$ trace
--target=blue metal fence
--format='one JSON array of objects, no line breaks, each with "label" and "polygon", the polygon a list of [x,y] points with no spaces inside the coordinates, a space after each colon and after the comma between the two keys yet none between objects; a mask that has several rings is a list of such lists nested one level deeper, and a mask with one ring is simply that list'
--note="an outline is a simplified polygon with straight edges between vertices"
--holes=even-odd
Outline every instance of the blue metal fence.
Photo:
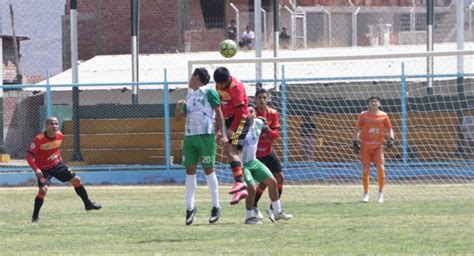
[{"label": "blue metal fence", "polygon": [[[311,180],[330,180],[336,176],[340,179],[342,177],[347,180],[358,179],[358,162],[351,161],[331,163],[295,163],[289,161],[288,107],[287,89],[289,84],[296,82],[340,81],[381,80],[394,80],[400,82],[401,131],[401,138],[402,156],[400,161],[389,162],[388,167],[398,171],[391,174],[386,178],[397,180],[426,175],[447,176],[471,181],[474,177],[474,164],[472,160],[464,160],[453,163],[449,161],[425,162],[409,161],[408,129],[407,116],[408,112],[407,85],[407,79],[425,79],[429,77],[438,78],[458,78],[460,74],[414,75],[406,75],[403,63],[400,76],[354,77],[285,79],[285,66],[281,69],[281,79],[258,80],[265,83],[281,84],[281,103],[283,162],[286,172],[292,174],[287,176],[287,181],[304,182],[304,177],[311,177]],[[89,183],[121,183],[162,182],[184,182],[184,172],[182,166],[170,163],[171,149],[170,112],[169,85],[186,85],[186,81],[168,81],[166,68],[164,74],[164,81],[160,82],[138,83],[127,83],[113,84],[113,86],[125,86],[140,85],[140,87],[157,86],[163,89],[163,98],[165,125],[165,151],[166,163],[162,165],[99,165],[77,166],[75,170],[81,172],[81,176],[86,177]],[[33,178],[29,166],[15,166],[7,164],[0,166],[0,185],[15,185],[22,184]],[[52,89],[77,86],[86,87],[111,86],[107,84],[61,84],[51,85],[48,78],[45,85],[12,85],[4,86],[4,89],[29,89],[36,88],[45,90],[46,108],[46,113],[49,117],[53,112]],[[227,165],[223,164],[216,167],[221,182],[231,182],[231,175]],[[466,78],[473,78],[474,74],[462,74]],[[253,80],[248,80],[243,83],[257,83]],[[467,100],[473,100],[471,95]],[[305,175],[308,171],[312,175]]]}]

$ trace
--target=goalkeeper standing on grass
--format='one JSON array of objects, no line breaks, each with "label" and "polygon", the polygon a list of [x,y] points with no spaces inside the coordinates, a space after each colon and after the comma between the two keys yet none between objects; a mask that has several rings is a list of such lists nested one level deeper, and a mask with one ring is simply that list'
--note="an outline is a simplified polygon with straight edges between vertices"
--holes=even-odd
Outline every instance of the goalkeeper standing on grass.
[{"label": "goalkeeper standing on grass", "polygon": [[356,129],[353,140],[353,148],[355,153],[360,154],[361,163],[363,168],[363,177],[362,175],[364,193],[362,202],[367,203],[369,199],[370,167],[371,162],[375,164],[377,169],[377,175],[379,187],[378,203],[383,203],[384,199],[383,191],[384,185],[384,155],[383,144],[385,132],[388,132],[390,139],[387,145],[388,148],[392,148],[394,144],[394,134],[390,120],[387,114],[379,109],[381,105],[381,99],[378,97],[370,97],[368,101],[368,110],[363,112],[359,115]]},{"label": "goalkeeper standing on grass", "polygon": [[[214,169],[216,153],[216,148],[215,125],[217,125],[218,137],[220,143],[225,143],[227,139],[225,132],[221,132],[225,129],[223,116],[220,106],[221,102],[217,91],[211,86],[205,86],[209,83],[210,76],[205,68],[198,68],[194,70],[189,82],[189,86],[193,91],[186,96],[186,100],[181,100],[177,102],[176,109],[176,119],[180,120],[182,117],[186,116],[185,132],[183,147],[183,163],[186,168],[186,178],[185,182],[186,190],[186,225],[192,224],[197,210],[194,204],[194,200],[197,183],[196,180],[196,169],[199,161],[204,169],[211,196],[212,206],[209,223],[215,223],[219,218],[221,210],[219,203],[218,192],[218,182]],[[217,121],[214,124],[214,115]]]},{"label": "goalkeeper standing on grass", "polygon": [[49,117],[46,121],[46,131],[37,135],[30,146],[27,155],[27,161],[29,165],[33,170],[37,178],[39,190],[35,198],[33,215],[32,216],[32,222],[39,222],[39,213],[44,201],[52,178],[53,177],[63,182],[69,182],[74,188],[77,194],[82,200],[87,211],[92,210],[98,210],[102,208],[102,205],[90,201],[87,192],[82,183],[81,180],[68,166],[63,163],[60,153],[60,149],[63,139],[63,134],[58,129],[58,119],[55,117]]}]

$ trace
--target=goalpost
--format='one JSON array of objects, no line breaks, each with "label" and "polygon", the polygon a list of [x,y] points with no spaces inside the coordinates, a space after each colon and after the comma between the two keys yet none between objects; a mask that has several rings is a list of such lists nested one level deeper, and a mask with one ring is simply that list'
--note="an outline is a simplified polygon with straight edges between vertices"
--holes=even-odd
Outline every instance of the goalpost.
[{"label": "goalpost", "polygon": [[[280,139],[273,145],[284,166],[285,182],[291,184],[318,184],[357,185],[358,196],[361,189],[361,168],[358,155],[352,152],[352,138],[359,113],[367,109],[367,100],[371,95],[382,98],[382,110],[388,113],[395,131],[396,144],[394,148],[385,150],[386,184],[403,184],[416,185],[447,184],[458,188],[439,191],[447,198],[450,191],[474,193],[474,151],[469,144],[461,125],[464,117],[470,115],[469,108],[474,106],[474,50],[459,51],[397,53],[387,54],[344,55],[338,54],[313,57],[310,51],[288,52],[295,57],[237,59],[193,60],[188,62],[189,75],[195,67],[207,67],[211,74],[219,66],[226,66],[232,75],[244,82],[249,97],[253,98],[258,83],[271,92],[271,106],[280,112]],[[227,164],[218,165],[218,176],[222,182],[231,182],[231,173]],[[426,74],[426,57],[432,57],[434,61],[434,74]],[[458,72],[458,56],[464,56],[464,72]],[[262,78],[256,81],[255,65],[262,65]],[[376,171],[371,171],[371,184],[376,185]],[[218,150],[218,161],[225,163],[222,151]],[[427,79],[433,79],[433,89],[427,89]],[[274,80],[274,65],[278,65],[278,79]]]}]

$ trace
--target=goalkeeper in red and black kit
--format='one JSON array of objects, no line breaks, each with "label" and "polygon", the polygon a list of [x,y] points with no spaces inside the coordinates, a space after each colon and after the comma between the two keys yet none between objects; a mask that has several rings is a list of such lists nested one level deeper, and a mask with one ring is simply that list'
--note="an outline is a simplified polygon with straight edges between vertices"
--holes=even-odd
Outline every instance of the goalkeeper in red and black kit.
[{"label": "goalkeeper in red and black kit", "polygon": [[216,87],[221,99],[221,107],[225,120],[226,130],[226,134],[229,140],[224,146],[224,152],[230,164],[233,176],[235,181],[229,193],[234,195],[229,204],[236,204],[241,200],[248,196],[247,187],[244,181],[241,157],[242,157],[242,145],[252,123],[252,117],[248,109],[248,100],[244,85],[240,81],[233,77],[231,77],[228,69],[224,67],[219,67],[214,71],[213,78],[216,83]]},{"label": "goalkeeper in red and black kit", "polygon": [[58,131],[58,121],[56,117],[49,117],[46,121],[46,131],[37,135],[28,150],[27,159],[29,165],[33,170],[37,178],[39,190],[34,203],[34,209],[32,217],[32,222],[39,222],[39,212],[43,203],[49,186],[53,177],[63,182],[70,182],[81,199],[84,203],[86,210],[97,210],[102,208],[102,205],[90,201],[86,190],[81,182],[80,178],[66,165],[62,161],[60,154],[60,147],[64,137],[62,133]]}]

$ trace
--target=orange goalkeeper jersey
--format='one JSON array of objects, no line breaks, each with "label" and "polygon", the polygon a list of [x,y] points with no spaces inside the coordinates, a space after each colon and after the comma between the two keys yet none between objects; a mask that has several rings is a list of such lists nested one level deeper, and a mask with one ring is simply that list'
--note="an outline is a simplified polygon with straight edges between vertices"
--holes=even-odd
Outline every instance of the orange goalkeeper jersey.
[{"label": "orange goalkeeper jersey", "polygon": [[361,147],[369,149],[377,148],[383,145],[385,129],[391,129],[392,127],[390,120],[386,112],[380,111],[376,114],[372,114],[367,111],[363,111],[359,116],[358,121],[358,126],[360,130],[360,137]]}]

